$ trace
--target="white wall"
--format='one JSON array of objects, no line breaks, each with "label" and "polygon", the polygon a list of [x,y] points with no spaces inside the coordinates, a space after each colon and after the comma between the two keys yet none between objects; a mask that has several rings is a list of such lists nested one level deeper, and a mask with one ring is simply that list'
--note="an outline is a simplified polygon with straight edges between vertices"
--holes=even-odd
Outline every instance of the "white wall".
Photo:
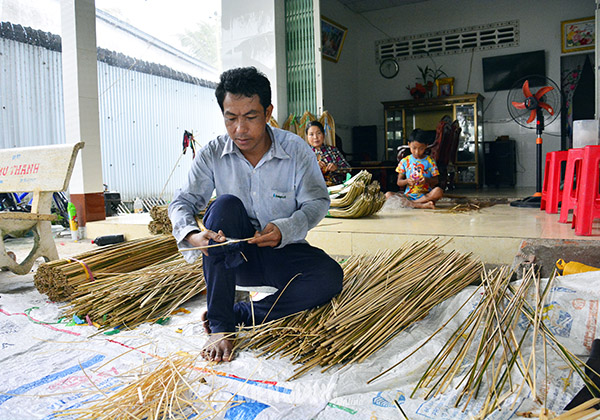
[{"label": "white wall", "polygon": [[[324,110],[329,111],[334,118],[336,127],[336,132],[343,140],[344,150],[351,151],[351,127],[359,125],[372,125],[376,124],[382,128],[378,134],[378,139],[383,139],[383,112],[382,107],[379,118],[370,120],[368,119],[360,120],[361,107],[372,105],[367,105],[367,98],[362,97],[360,92],[379,75],[378,66],[374,74],[369,69],[367,74],[362,72],[364,64],[375,63],[375,52],[374,43],[365,51],[364,41],[361,39],[364,35],[370,39],[377,34],[372,33],[372,27],[362,18],[348,9],[336,0],[321,0],[321,15],[349,29],[339,59],[337,63],[327,60],[322,60],[323,100]],[[375,101],[377,98],[374,93],[370,93]]]},{"label": "white wall", "polygon": [[[443,30],[518,19],[520,23],[520,46],[478,52],[474,53],[469,91],[484,94],[484,129],[485,141],[492,141],[501,134],[517,140],[518,167],[517,186],[535,187],[535,131],[522,128],[509,119],[506,102],[508,91],[483,92],[481,57],[512,54],[542,49],[546,51],[547,76],[560,85],[560,21],[593,16],[595,12],[595,0],[555,0],[533,1],[507,0],[435,0],[365,13],[364,17],[352,12],[336,0],[321,0],[321,14],[350,29],[338,63],[323,61],[324,107],[332,113],[346,144],[350,144],[350,127],[356,125],[378,125],[378,143],[383,144],[383,101],[410,99],[406,86],[414,83],[418,73],[417,65],[423,66],[432,64],[430,59],[399,61],[400,71],[395,78],[388,80],[380,76],[375,54],[375,42],[393,37],[416,35]],[[466,93],[471,56],[467,53],[435,57],[435,61],[451,77],[455,78],[454,94]],[[544,135],[543,153],[560,149],[560,117],[555,122],[547,126]],[[381,144],[378,151],[384,150]]]},{"label": "white wall", "polygon": [[[227,0],[222,2],[222,66],[223,70],[239,67],[253,66],[264,73],[271,82],[272,94],[272,102],[274,106],[274,116],[281,125],[287,117],[287,101],[285,77],[285,28],[283,24],[283,1],[271,0],[254,0],[250,2],[246,0]],[[275,26],[278,21],[277,32]]]}]

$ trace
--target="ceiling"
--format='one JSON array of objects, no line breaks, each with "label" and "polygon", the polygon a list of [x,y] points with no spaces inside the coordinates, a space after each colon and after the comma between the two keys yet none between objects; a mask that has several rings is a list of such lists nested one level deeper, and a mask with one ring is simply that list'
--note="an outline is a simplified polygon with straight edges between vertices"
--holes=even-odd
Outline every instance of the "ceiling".
[{"label": "ceiling", "polygon": [[337,0],[343,4],[347,7],[354,12],[359,13],[383,9],[405,5],[413,3],[418,3],[423,2],[428,0]]}]

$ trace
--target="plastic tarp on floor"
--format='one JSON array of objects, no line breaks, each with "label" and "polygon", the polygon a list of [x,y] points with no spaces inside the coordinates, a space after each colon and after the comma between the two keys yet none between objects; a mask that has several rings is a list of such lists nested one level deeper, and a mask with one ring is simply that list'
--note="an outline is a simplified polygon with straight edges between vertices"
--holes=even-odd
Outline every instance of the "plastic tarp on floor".
[{"label": "plastic tarp on floor", "polygon": [[[206,338],[199,320],[205,303],[201,297],[183,306],[192,312],[173,315],[167,324],[145,324],[133,330],[107,336],[88,324],[74,325],[69,319],[59,322],[64,304],[50,302],[33,288],[31,276],[22,277],[22,281],[1,282],[4,272],[0,275],[0,419],[53,419],[57,410],[81,407],[110,393],[119,382],[118,376],[133,371],[158,356],[168,356],[180,351],[197,354]],[[471,402],[466,411],[453,406],[456,393],[453,389],[440,396],[425,401],[421,392],[410,398],[417,382],[430,362],[459,323],[475,306],[478,296],[474,296],[455,320],[432,340],[406,361],[369,385],[367,381],[408,355],[441,326],[472,293],[474,287],[469,287],[458,295],[438,306],[425,318],[397,336],[365,362],[322,372],[316,369],[294,381],[285,380],[293,374],[295,366],[285,359],[258,357],[251,352],[241,352],[233,362],[214,366],[198,361],[212,372],[207,379],[206,388],[219,389],[220,399],[238,402],[212,417],[238,420],[293,419],[343,420],[348,419],[403,419],[395,399],[410,419],[468,419],[477,414],[483,403],[481,397]],[[586,360],[593,339],[597,337],[600,290],[600,271],[557,278],[546,302],[545,321],[555,335],[569,350]],[[538,393],[548,392],[547,408],[558,413],[582,387],[581,381],[553,351],[548,351],[548,379],[544,381],[543,346],[539,345],[538,358]],[[530,401],[527,390],[515,403],[510,399],[488,419],[518,418],[517,413],[528,411],[539,412],[539,405]]]}]

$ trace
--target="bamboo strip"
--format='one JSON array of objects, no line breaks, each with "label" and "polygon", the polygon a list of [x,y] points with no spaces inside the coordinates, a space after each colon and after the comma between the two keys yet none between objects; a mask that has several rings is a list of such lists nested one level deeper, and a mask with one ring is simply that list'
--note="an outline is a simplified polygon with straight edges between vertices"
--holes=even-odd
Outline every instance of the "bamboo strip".
[{"label": "bamboo strip", "polygon": [[182,418],[211,419],[221,415],[237,404],[232,398],[224,400],[219,398],[220,389],[209,386],[207,380],[212,374],[196,366],[197,357],[186,353],[180,352],[171,356],[148,363],[141,367],[139,372],[133,371],[116,377],[122,384],[111,388],[111,392],[106,393],[91,383],[102,396],[99,400],[91,398],[81,407],[56,412],[54,416],[80,419],[111,419],[116,418],[149,419]]},{"label": "bamboo strip", "polygon": [[202,259],[198,259],[194,264],[188,264],[181,255],[176,254],[150,266],[128,273],[123,273],[81,285],[66,312],[67,316],[77,315],[81,318],[87,316],[99,325],[101,330],[117,327],[124,325],[130,328],[134,328],[141,323],[165,317],[177,309],[188,300],[202,292],[205,288],[202,263]]},{"label": "bamboo strip", "polygon": [[395,251],[384,251],[374,255],[352,256],[344,262],[344,284],[342,292],[327,305],[276,321],[242,330],[238,333],[237,349],[259,349],[264,353],[292,358],[294,362],[303,364],[290,379],[298,377],[319,365],[325,371],[333,366],[362,362],[388,342],[394,336],[425,316],[433,306],[455,294],[478,278],[481,271],[481,265],[467,256],[456,253],[445,254],[434,240],[407,244]]},{"label": "bamboo strip", "polygon": [[[513,273],[503,268],[498,271],[483,272],[482,279],[483,295],[477,306],[457,328],[448,341],[434,358],[417,384],[411,396],[420,388],[426,391],[426,398],[444,393],[453,382],[457,375],[462,375],[462,379],[454,388],[462,390],[458,393],[455,403],[456,408],[464,401],[464,411],[473,399],[477,399],[481,390],[486,392],[482,408],[476,418],[482,419],[494,411],[511,395],[516,400],[526,384],[531,390],[532,399],[536,400],[536,379],[535,342],[538,336],[542,336],[544,363],[547,359],[546,343],[550,345],[574,371],[581,375],[587,385],[596,387],[581,369],[581,361],[561,346],[543,322],[544,304],[550,290],[554,276],[550,278],[543,291],[540,286],[539,274],[532,269],[524,273],[520,286],[516,289],[510,282]],[[533,341],[530,354],[526,360],[522,352],[523,344],[530,331]],[[515,328],[524,315],[528,322],[519,339]],[[511,370],[517,368],[523,379],[519,387],[513,383]],[[533,291],[533,307],[527,302],[528,296]],[[475,355],[470,359],[471,348],[474,348]],[[470,366],[463,372],[463,366]]]},{"label": "bamboo strip", "polygon": [[[593,398],[570,410],[554,418],[554,420],[573,420],[582,419],[588,416],[592,411],[597,417],[599,413],[598,410],[588,411],[597,404],[600,404],[600,398]],[[595,417],[588,417],[593,418]]]}]

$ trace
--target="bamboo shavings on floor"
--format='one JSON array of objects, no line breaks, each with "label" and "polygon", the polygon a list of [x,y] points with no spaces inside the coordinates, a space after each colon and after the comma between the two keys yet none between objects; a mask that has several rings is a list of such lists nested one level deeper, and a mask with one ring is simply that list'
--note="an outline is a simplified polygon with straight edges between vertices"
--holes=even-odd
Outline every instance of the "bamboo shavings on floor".
[{"label": "bamboo shavings on floor", "polygon": [[186,302],[203,291],[205,287],[202,263],[202,258],[191,264],[186,262],[181,255],[177,254],[158,263],[133,272],[116,275],[80,285],[71,302],[71,307],[67,310],[68,316],[76,315],[82,319],[88,319],[102,329],[124,326],[132,329],[141,323],[168,316]]},{"label": "bamboo shavings on floor", "polygon": [[34,284],[39,292],[45,294],[53,301],[61,301],[69,299],[79,286],[109,275],[130,272],[147,266],[178,253],[176,242],[172,235],[161,235],[100,247],[95,250],[80,254],[73,257],[60,259],[41,264],[34,275]]},{"label": "bamboo shavings on floor", "polygon": [[107,394],[96,387],[96,392],[102,392],[103,396],[99,399],[89,399],[87,403],[80,407],[57,412],[55,416],[60,417],[65,416],[76,419],[178,419],[212,419],[238,404],[232,397],[225,398],[219,394],[219,389],[214,389],[208,385],[206,380],[211,374],[196,366],[197,357],[183,352],[165,358],[150,362],[141,367],[139,373],[136,369],[118,377],[122,383],[113,387]]},{"label": "bamboo shavings on floor", "polygon": [[[465,410],[472,400],[483,398],[484,403],[476,419],[483,419],[512,397],[515,404],[521,394],[531,392],[531,400],[540,402],[543,411],[547,411],[545,402],[548,396],[541,390],[547,390],[547,385],[536,382],[536,373],[541,372],[547,377],[547,347],[552,348],[574,372],[578,374],[588,386],[598,389],[586,375],[582,367],[584,363],[562,346],[544,323],[545,311],[545,299],[551,288],[553,278],[542,288],[539,276],[533,268],[526,272],[519,285],[511,283],[512,272],[505,268],[485,273],[482,277],[482,297],[476,307],[459,326],[433,360],[418,383],[411,397],[420,389],[424,392],[424,399],[437,396],[453,388],[459,390],[454,407],[462,405]],[[410,356],[373,378],[370,382],[386,374]],[[536,349],[543,350],[544,359],[541,364],[536,358]],[[525,340],[532,341],[528,353],[523,351]],[[522,381],[516,383],[513,373],[518,372]],[[525,320],[527,325],[517,326]]]},{"label": "bamboo shavings on floor", "polygon": [[454,295],[479,278],[482,266],[469,256],[455,252],[445,253],[434,240],[406,244],[395,251],[383,251],[375,255],[359,255],[351,257],[343,263],[344,275],[343,291],[328,304],[318,308],[254,327],[245,328],[239,334],[237,349],[258,349],[267,354],[289,357],[295,362],[303,364],[290,379],[299,377],[317,365],[325,371],[338,364],[360,363],[379,349],[393,337],[427,315],[432,307]]},{"label": "bamboo shavings on floor", "polygon": [[475,202],[469,202],[465,203],[451,204],[451,207],[445,206],[440,205],[440,201],[436,205],[436,210],[449,213],[462,213],[474,211],[479,211],[480,209],[493,206],[495,204],[492,202],[483,202],[477,201]]}]

